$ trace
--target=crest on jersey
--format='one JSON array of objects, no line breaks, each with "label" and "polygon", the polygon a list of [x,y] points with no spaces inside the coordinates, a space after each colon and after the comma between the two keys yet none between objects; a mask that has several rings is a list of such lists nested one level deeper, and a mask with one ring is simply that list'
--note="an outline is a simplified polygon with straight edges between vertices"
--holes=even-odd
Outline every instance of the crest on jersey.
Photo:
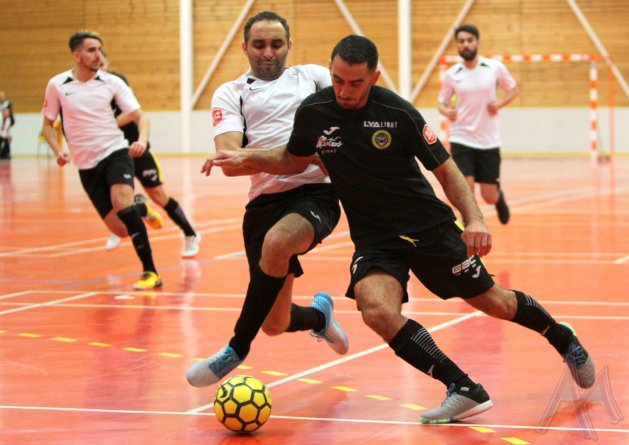
[{"label": "crest on jersey", "polygon": [[374,146],[378,149],[385,149],[390,146],[391,142],[391,135],[387,131],[383,130],[378,130],[380,131],[376,131],[372,137],[372,142]]},{"label": "crest on jersey", "polygon": [[216,126],[222,119],[223,118],[221,110],[217,110],[214,110],[212,114],[213,116],[213,126]]},{"label": "crest on jersey", "polygon": [[430,128],[426,123],[423,129],[423,135],[426,141],[429,145],[433,144],[437,141],[437,137],[436,135]]}]

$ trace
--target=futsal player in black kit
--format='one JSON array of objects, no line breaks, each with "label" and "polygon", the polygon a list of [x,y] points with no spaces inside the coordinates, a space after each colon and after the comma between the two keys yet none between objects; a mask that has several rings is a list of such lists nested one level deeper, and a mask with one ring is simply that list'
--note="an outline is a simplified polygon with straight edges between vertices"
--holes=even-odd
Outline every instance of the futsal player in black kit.
[{"label": "futsal player in black kit", "polygon": [[[401,304],[408,301],[407,284],[410,271],[432,292],[443,299],[460,297],[473,307],[493,317],[511,321],[542,334],[566,361],[578,385],[586,389],[594,383],[595,371],[593,360],[578,341],[573,329],[565,323],[557,323],[536,300],[520,291],[503,289],[494,283],[480,259],[491,251],[491,235],[466,180],[438,139],[415,108],[393,92],[375,85],[379,77],[377,48],[369,39],[358,36],[347,36],[333,50],[330,64],[333,86],[312,94],[301,105],[296,114],[294,128],[287,146],[264,152],[219,152],[213,157],[212,164],[220,167],[242,165],[279,174],[300,171],[308,165],[315,154],[319,154],[337,191],[347,216],[355,249],[351,269],[351,281],[346,296],[355,299],[365,323],[385,340],[398,356],[419,370],[444,383],[447,388],[447,397],[441,406],[420,415],[420,423],[446,423],[476,415],[490,408],[492,403],[487,392],[440,350],[426,329],[417,322],[401,315]],[[416,158],[437,177],[449,201],[461,212],[465,226],[464,232],[457,225],[451,208],[439,199],[419,168]]]}]

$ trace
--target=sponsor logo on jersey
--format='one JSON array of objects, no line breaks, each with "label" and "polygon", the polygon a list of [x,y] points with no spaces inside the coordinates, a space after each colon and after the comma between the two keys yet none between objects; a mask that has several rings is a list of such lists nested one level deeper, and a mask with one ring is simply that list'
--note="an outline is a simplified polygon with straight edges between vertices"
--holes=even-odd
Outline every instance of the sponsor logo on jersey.
[{"label": "sponsor logo on jersey", "polygon": [[213,126],[215,126],[220,122],[221,122],[223,117],[222,114],[221,110],[217,110],[214,110],[212,114],[213,116]]},{"label": "sponsor logo on jersey", "polygon": [[391,135],[387,131],[383,130],[378,130],[380,131],[375,132],[372,138],[372,142],[375,148],[380,149],[385,149],[389,147],[391,143]]},{"label": "sponsor logo on jersey", "polygon": [[475,272],[472,278],[476,278],[480,275],[481,265],[477,265],[476,257],[471,257],[460,264],[453,267],[451,272],[455,275],[461,275],[461,273],[467,273],[471,271]]},{"label": "sponsor logo on jersey", "polygon": [[437,137],[436,135],[430,128],[426,123],[423,129],[423,135],[426,141],[429,145],[433,144],[437,141]]},{"label": "sponsor logo on jersey", "polygon": [[386,122],[368,121],[364,121],[364,127],[373,128],[397,128],[398,124],[398,122]]},{"label": "sponsor logo on jersey", "polygon": [[324,135],[319,137],[317,143],[316,148],[321,150],[321,154],[334,153],[338,150],[335,150],[343,145],[342,138],[341,136],[331,137],[327,137],[331,134],[338,129],[341,129],[338,127],[332,127],[328,130],[323,130]]}]

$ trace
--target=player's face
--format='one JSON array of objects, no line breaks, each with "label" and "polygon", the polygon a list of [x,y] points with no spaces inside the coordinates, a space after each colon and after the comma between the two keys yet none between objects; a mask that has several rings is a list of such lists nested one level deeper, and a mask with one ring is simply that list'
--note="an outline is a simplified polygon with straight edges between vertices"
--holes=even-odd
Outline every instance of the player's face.
[{"label": "player's face", "polygon": [[460,31],[457,35],[456,40],[457,48],[460,55],[464,60],[469,61],[474,60],[477,54],[479,43],[478,39],[472,34],[468,32],[464,31]]},{"label": "player's face", "polygon": [[291,49],[292,42],[286,40],[286,31],[280,22],[274,21],[260,21],[253,24],[251,28],[248,42],[243,42],[243,50],[249,61],[254,76],[262,80],[274,80],[280,77],[284,71],[289,50]]},{"label": "player's face", "polygon": [[97,39],[87,38],[80,47],[73,52],[73,56],[79,67],[95,72],[100,68],[101,60],[101,42]]},{"label": "player's face", "polygon": [[381,71],[371,70],[367,67],[367,62],[360,64],[352,65],[343,60],[340,56],[336,55],[334,59],[330,62],[330,70],[332,78],[332,82],[337,102],[340,107],[349,110],[357,110],[363,107],[367,102],[371,86],[376,84]]}]

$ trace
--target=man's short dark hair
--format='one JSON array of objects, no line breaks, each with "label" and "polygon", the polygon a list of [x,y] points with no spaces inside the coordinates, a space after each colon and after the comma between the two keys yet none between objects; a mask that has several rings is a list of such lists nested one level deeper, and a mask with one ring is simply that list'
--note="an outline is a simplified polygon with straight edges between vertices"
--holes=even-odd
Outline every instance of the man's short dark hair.
[{"label": "man's short dark hair", "polygon": [[90,38],[99,40],[101,44],[103,43],[100,35],[96,32],[88,30],[83,30],[75,33],[70,37],[69,42],[69,46],[72,52],[73,52],[80,46],[84,43],[84,40]]},{"label": "man's short dark hair", "polygon": [[371,71],[375,70],[378,64],[378,51],[376,46],[372,41],[365,37],[356,35],[349,35],[337,43],[332,52],[331,58],[332,62],[337,55],[351,65],[355,65],[367,63],[367,68]]},{"label": "man's short dark hair", "polygon": [[254,23],[261,21],[276,21],[282,24],[286,32],[286,41],[288,42],[290,39],[290,29],[286,19],[273,12],[269,11],[263,11],[252,17],[246,22],[244,29],[244,42],[248,43],[251,28]]},{"label": "man's short dark hair", "polygon": [[454,33],[455,37],[455,39],[458,38],[458,34],[462,31],[467,32],[475,36],[478,41],[479,37],[479,32],[476,26],[475,26],[471,24],[464,24],[455,29]]}]

